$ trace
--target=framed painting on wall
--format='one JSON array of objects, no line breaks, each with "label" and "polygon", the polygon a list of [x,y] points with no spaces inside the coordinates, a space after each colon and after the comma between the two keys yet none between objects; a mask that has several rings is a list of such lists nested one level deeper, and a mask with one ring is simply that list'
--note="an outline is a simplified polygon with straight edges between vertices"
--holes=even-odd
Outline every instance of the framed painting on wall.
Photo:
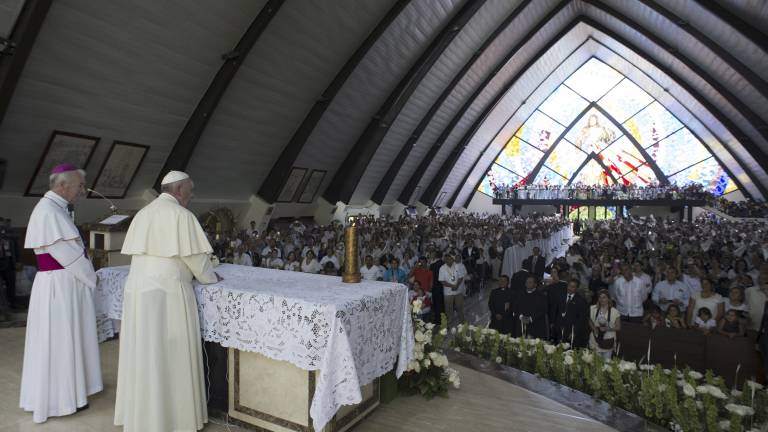
[{"label": "framed painting on wall", "polygon": [[277,202],[287,203],[288,202],[293,202],[300,186],[301,185],[308,170],[305,168],[293,167],[289,176],[280,194],[277,199]]},{"label": "framed painting on wall", "polygon": [[[138,144],[116,141],[115,140],[93,184],[92,189],[102,194],[106,197],[120,199],[124,198],[140,167],[148,151],[149,146]],[[94,194],[89,193],[88,197],[94,197]]]},{"label": "framed painting on wall", "polygon": [[49,188],[49,178],[50,172],[54,166],[64,163],[68,163],[73,164],[85,170],[100,139],[101,138],[66,132],[58,131],[53,131],[48,143],[38,163],[33,176],[30,180],[25,193],[26,196],[42,196]]},{"label": "framed painting on wall", "polygon": [[304,187],[299,197],[298,202],[301,203],[312,203],[314,200],[320,186],[327,172],[326,170],[313,170],[310,174],[308,180],[305,182]]}]

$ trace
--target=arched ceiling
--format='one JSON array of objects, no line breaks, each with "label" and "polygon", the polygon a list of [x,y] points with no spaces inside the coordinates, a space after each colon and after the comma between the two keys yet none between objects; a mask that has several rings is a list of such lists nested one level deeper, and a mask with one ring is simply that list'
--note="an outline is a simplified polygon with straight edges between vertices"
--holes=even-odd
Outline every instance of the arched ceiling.
[{"label": "arched ceiling", "polygon": [[[169,168],[186,169],[196,180],[197,196],[245,201],[253,194],[275,203],[293,167],[327,171],[318,192],[329,201],[356,204],[420,201],[466,207],[485,172],[520,125],[561,82],[592,56],[618,70],[659,101],[705,143],[748,196],[766,197],[768,173],[768,2],[729,0],[436,0],[228,1],[99,3],[86,0],[58,0],[51,3],[37,34],[11,33],[15,42],[31,37],[34,42],[11,93],[0,95],[9,99],[0,128],[0,158],[9,161],[1,195],[22,195],[54,129],[102,138],[87,168],[93,173],[101,167],[114,140],[145,144],[151,147],[127,195],[139,196]],[[245,51],[231,52],[247,43]]]}]

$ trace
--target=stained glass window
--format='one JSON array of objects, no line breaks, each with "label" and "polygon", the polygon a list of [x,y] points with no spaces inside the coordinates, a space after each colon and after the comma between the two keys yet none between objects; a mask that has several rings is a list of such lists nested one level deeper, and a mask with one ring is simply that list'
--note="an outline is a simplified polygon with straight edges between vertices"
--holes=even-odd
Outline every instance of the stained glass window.
[{"label": "stained glass window", "polygon": [[537,110],[535,111],[517,131],[516,135],[520,138],[543,151],[546,151],[555,141],[558,138],[565,128],[549,117]]},{"label": "stained glass window", "polygon": [[561,141],[553,150],[545,162],[545,166],[556,172],[566,178],[569,178],[581,165],[587,156],[586,154],[571,144],[565,141]]},{"label": "stained glass window", "polygon": [[732,191],[736,189],[735,183],[729,177],[713,157],[712,157],[669,177],[670,182],[680,185],[699,184],[705,187],[705,189],[713,193],[718,196]]},{"label": "stained glass window", "polygon": [[564,185],[569,181],[563,177],[552,170],[548,168],[543,166],[539,172],[536,178],[534,184],[560,185]]},{"label": "stained glass window", "polygon": [[648,164],[638,149],[626,136],[623,136],[599,154],[604,165],[612,172],[615,177],[619,177],[633,170],[637,170],[640,167]]},{"label": "stained glass window", "polygon": [[598,153],[604,149],[622,135],[621,131],[607,118],[599,111],[593,108],[586,113],[579,119],[565,136],[566,139],[580,149],[587,153],[592,152]]},{"label": "stained glass window", "polygon": [[671,175],[679,171],[710,157],[710,153],[707,150],[701,143],[689,130],[684,128],[663,140],[659,142],[658,149],[655,149],[653,157],[661,170],[667,175]]},{"label": "stained glass window", "polygon": [[627,121],[623,125],[640,144],[642,147],[647,148],[684,126],[658,102],[654,102]]},{"label": "stained glass window", "polygon": [[585,98],[590,101],[596,101],[623,79],[622,75],[614,69],[595,58],[591,58],[563,83]]},{"label": "stained glass window", "polygon": [[612,178],[608,174],[595,159],[591,159],[576,175],[571,184],[596,185],[608,185],[614,183]]},{"label": "stained glass window", "polygon": [[651,103],[653,99],[649,94],[641,89],[630,80],[624,79],[598,102],[600,106],[610,113],[620,123],[625,121]]},{"label": "stained glass window", "polygon": [[565,86],[560,86],[540,105],[539,110],[543,112],[564,125],[568,125],[572,120],[586,108],[589,102]]},{"label": "stained glass window", "polygon": [[478,190],[483,193],[492,196],[494,195],[494,186],[503,185],[513,185],[520,181],[521,177],[510,171],[496,164],[493,164],[481,184]]},{"label": "stained glass window", "polygon": [[[695,182],[719,194],[735,191],[737,187],[701,142],[673,115],[649,94],[619,72],[593,57],[558,86],[522,125],[499,155],[480,187],[481,192],[492,194],[491,184],[495,181],[508,184],[518,182],[524,177],[528,177],[546,155],[533,183],[566,184],[612,184],[614,180],[627,185],[644,185],[661,183],[664,179],[657,179],[656,172],[663,173],[671,183],[684,184]],[[590,152],[595,152],[605,168],[592,158],[577,172]],[[637,141],[650,158],[646,160],[631,139]],[[601,109],[593,107],[580,117],[591,101]],[[572,124],[574,124],[564,135],[565,127]]]},{"label": "stained glass window", "polygon": [[544,153],[523,141],[515,135],[507,144],[497,159],[496,163],[522,176],[526,176],[531,172],[542,157]]}]

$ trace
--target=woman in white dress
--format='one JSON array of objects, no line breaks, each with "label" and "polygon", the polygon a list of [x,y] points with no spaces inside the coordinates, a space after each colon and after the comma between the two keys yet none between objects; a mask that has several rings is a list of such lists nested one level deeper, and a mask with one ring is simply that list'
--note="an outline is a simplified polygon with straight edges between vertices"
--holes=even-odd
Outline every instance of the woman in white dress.
[{"label": "woman in white dress", "polygon": [[296,260],[296,256],[295,252],[291,251],[287,255],[286,261],[284,265],[284,270],[291,271],[301,271],[301,264]]},{"label": "woman in white dress", "polygon": [[597,304],[590,306],[589,325],[591,330],[589,344],[590,348],[594,350],[606,360],[610,359],[616,343],[617,333],[621,329],[620,315],[619,311],[613,307],[608,291],[604,289],[598,292],[598,299]]},{"label": "woman in white dress", "polygon": [[315,257],[315,253],[311,249],[306,252],[305,258],[301,261],[301,271],[307,273],[318,274],[322,269],[319,263]]},{"label": "woman in white dress", "polygon": [[702,278],[701,283],[702,289],[700,293],[693,294],[690,298],[688,308],[687,322],[690,326],[698,315],[700,309],[704,308],[708,308],[711,312],[716,323],[724,316],[723,298],[714,291],[714,282],[709,278]]}]

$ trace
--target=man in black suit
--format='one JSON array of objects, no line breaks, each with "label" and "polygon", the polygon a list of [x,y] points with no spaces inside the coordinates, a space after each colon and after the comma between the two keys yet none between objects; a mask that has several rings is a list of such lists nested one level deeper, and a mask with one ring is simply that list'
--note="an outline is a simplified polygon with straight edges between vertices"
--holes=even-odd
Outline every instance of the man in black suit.
[{"label": "man in black suit", "polygon": [[523,267],[525,268],[539,279],[542,279],[545,271],[546,259],[541,255],[539,247],[534,247],[532,251],[532,255],[527,258],[524,262]]},{"label": "man in black suit", "polygon": [[573,348],[586,348],[588,335],[588,305],[586,301],[577,291],[581,282],[577,279],[573,278],[568,283],[566,291],[559,297],[555,303],[554,313],[554,338],[556,342],[569,342],[573,341]]},{"label": "man in black suit", "polygon": [[546,291],[548,308],[548,316],[550,328],[550,335],[555,339],[554,335],[556,331],[554,325],[556,321],[555,316],[557,312],[557,305],[565,296],[568,286],[568,282],[560,279],[560,271],[558,267],[554,266],[550,269],[550,280],[546,287]]},{"label": "man in black suit", "polygon": [[527,259],[523,261],[522,266],[520,270],[514,273],[511,277],[510,287],[515,294],[518,294],[525,290],[525,284],[528,277],[533,274],[527,269],[526,263]]},{"label": "man in black suit", "polygon": [[439,270],[443,266],[444,262],[439,252],[435,250],[431,254],[431,260],[429,268],[433,275],[431,291],[432,293],[432,307],[433,323],[437,325],[441,325],[441,315],[444,311],[444,296],[442,283],[438,280]]},{"label": "man in black suit", "polygon": [[476,247],[474,247],[471,240],[466,240],[464,243],[464,247],[461,252],[462,262],[466,269],[468,274],[472,276],[468,284],[469,296],[475,293],[475,284],[478,279],[478,274],[477,261],[480,257],[480,250]]},{"label": "man in black suit", "polygon": [[522,336],[524,332],[525,337],[545,339],[547,336],[547,298],[543,293],[537,290],[538,280],[533,274],[526,279],[525,290],[515,298],[511,323],[513,335],[517,337]]},{"label": "man in black suit", "polygon": [[512,291],[509,287],[509,279],[505,274],[498,278],[499,284],[498,288],[491,291],[488,304],[490,312],[490,321],[489,328],[494,329],[504,334],[509,333],[510,322],[510,315],[513,295]]}]

